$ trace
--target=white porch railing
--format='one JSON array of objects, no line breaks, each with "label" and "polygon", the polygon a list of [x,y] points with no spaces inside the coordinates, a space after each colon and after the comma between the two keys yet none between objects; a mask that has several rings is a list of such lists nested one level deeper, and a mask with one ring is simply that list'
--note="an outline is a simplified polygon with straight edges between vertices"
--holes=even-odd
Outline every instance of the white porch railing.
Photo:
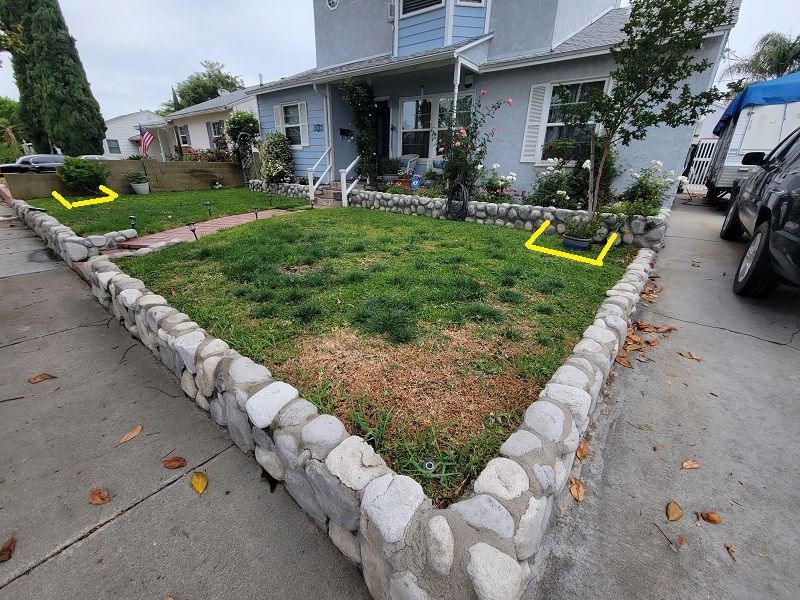
[{"label": "white porch railing", "polygon": [[[309,190],[309,197],[312,204],[313,204],[316,192],[318,188],[322,183],[325,177],[329,175],[333,167],[330,157],[332,146],[328,146],[328,147],[321,157],[316,162],[313,167],[307,170],[307,175]],[[315,171],[326,157],[328,157],[328,166],[322,174],[317,182],[315,184]]]},{"label": "white porch railing", "polygon": [[348,207],[348,196],[358,182],[358,177],[355,178],[352,184],[348,187],[347,184],[347,174],[356,166],[360,159],[358,155],[353,162],[345,169],[340,170],[341,189],[342,197],[342,207]]}]

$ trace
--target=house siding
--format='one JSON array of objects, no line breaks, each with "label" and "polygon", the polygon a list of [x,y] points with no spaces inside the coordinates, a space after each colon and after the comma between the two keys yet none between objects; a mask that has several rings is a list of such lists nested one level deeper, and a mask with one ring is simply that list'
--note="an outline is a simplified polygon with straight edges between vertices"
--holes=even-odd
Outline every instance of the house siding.
[{"label": "house siding", "polygon": [[489,60],[525,55],[540,51],[544,52],[552,49],[553,33],[558,4],[558,0],[494,0],[490,13],[490,31],[497,32],[490,45]]},{"label": "house siding", "polygon": [[402,17],[399,22],[398,35],[398,55],[402,56],[425,50],[443,47],[445,43],[446,10],[444,6],[438,9],[407,17]]},{"label": "house siding", "polygon": [[557,45],[592,23],[603,14],[617,5],[617,0],[559,0],[553,30],[553,46]]},{"label": "house siding", "polygon": [[[275,105],[293,102],[307,102],[307,110],[309,145],[300,149],[293,150],[295,176],[306,176],[307,169],[311,169],[327,148],[327,134],[325,128],[325,105],[323,95],[314,91],[313,87],[306,86],[300,88],[265,94],[261,94],[257,96],[259,118],[262,134],[271,133],[276,131],[275,119],[273,109]],[[316,123],[322,125],[322,130],[318,132],[313,130]],[[321,173],[323,166],[317,173]]]},{"label": "house siding", "polygon": [[469,6],[456,4],[454,8],[452,42],[455,43],[468,39],[483,36],[485,28],[486,6]]},{"label": "house siding", "polygon": [[[545,167],[541,164],[522,163],[520,159],[526,122],[531,85],[574,80],[607,78],[615,63],[609,54],[596,57],[546,64],[532,67],[489,73],[476,77],[475,87],[488,89],[488,100],[499,98],[510,98],[514,100],[513,106],[502,106],[493,120],[486,123],[485,128],[497,127],[497,135],[489,145],[485,162],[486,166],[498,163],[503,174],[513,171],[517,173],[518,179],[514,189],[530,193],[536,177]],[[618,147],[617,165],[621,173],[614,185],[619,190],[624,189],[631,180],[631,171],[639,171],[648,166],[653,159],[663,161],[665,171],[673,170],[679,175],[682,170],[695,127],[690,125],[674,128],[663,126],[651,128],[645,140],[632,142],[630,147]],[[698,55],[700,59],[707,58],[713,62],[717,60],[721,44],[725,43],[725,35],[707,39]],[[711,69],[690,78],[687,82],[694,91],[707,90],[713,81],[715,70]],[[549,109],[549,93],[543,109]]]},{"label": "house siding", "polygon": [[334,11],[329,10],[326,0],[313,0],[317,66],[322,68],[368,57],[392,53],[394,44],[394,22],[388,20],[388,0],[342,0]]},{"label": "house siding", "polygon": [[[139,144],[127,139],[138,134],[137,124],[154,121],[160,117],[151,111],[142,111],[107,121],[107,129],[103,145],[103,152],[105,156],[126,158],[128,156],[141,153]],[[163,160],[164,158],[160,144],[157,139],[151,144],[149,151],[150,157]],[[107,140],[115,140],[119,142],[121,154],[110,154]],[[154,128],[151,132],[155,132]]]},{"label": "house siding", "polygon": [[190,146],[195,149],[210,149],[209,135],[206,123],[222,120],[226,120],[231,112],[226,110],[217,112],[176,118],[170,122],[174,132],[174,127],[187,125],[189,129],[190,142]]}]

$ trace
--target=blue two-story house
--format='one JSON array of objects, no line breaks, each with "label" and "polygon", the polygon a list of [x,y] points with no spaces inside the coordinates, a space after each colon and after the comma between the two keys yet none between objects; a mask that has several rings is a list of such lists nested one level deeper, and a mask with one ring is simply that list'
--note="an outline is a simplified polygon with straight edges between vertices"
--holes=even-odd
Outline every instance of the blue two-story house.
[{"label": "blue two-story house", "polygon": [[[436,132],[448,126],[454,100],[460,113],[469,111],[483,89],[488,91],[488,100],[513,98],[513,105],[503,107],[488,127],[496,127],[497,134],[489,148],[486,164],[500,164],[502,172],[515,171],[519,177],[514,187],[520,191],[529,189],[539,168],[546,166],[542,157],[544,145],[562,137],[579,138],[589,133],[575,130],[558,120],[560,96],[553,94],[554,85],[567,85],[575,102],[591,87],[609,88],[614,63],[608,49],[624,37],[621,30],[630,13],[618,0],[314,0],[317,66],[311,70],[249,89],[257,98],[262,132],[281,131],[288,135],[294,149],[296,175],[303,177],[313,168],[316,179],[339,181],[339,170],[349,168],[356,156],[351,111],[342,99],[338,84],[349,78],[365,80],[372,85],[376,99],[379,158],[419,155],[416,171],[423,172],[437,157]],[[645,141],[620,149],[620,168],[639,170],[655,159],[663,162],[666,170],[682,171],[694,128],[654,128]],[[732,23],[709,37],[697,52],[715,65],[689,82],[693,88],[705,90],[711,86]]]}]

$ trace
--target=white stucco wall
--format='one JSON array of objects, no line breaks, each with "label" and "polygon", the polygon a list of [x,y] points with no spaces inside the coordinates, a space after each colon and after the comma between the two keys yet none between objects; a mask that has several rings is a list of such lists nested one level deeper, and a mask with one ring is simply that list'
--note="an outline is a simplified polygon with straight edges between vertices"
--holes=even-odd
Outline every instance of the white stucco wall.
[{"label": "white stucco wall", "polygon": [[200,115],[180,117],[174,119],[171,123],[172,126],[179,126],[188,125],[189,129],[190,143],[191,148],[199,149],[211,149],[206,123],[221,120],[227,120],[231,111],[225,110],[220,112],[200,114]]}]

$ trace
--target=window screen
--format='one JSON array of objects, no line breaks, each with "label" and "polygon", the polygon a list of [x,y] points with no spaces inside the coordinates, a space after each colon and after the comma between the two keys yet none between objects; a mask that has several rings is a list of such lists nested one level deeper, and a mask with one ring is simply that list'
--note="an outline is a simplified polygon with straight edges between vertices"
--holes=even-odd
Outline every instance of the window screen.
[{"label": "window screen", "polygon": [[428,8],[443,5],[444,0],[402,0],[402,14],[404,15]]}]

